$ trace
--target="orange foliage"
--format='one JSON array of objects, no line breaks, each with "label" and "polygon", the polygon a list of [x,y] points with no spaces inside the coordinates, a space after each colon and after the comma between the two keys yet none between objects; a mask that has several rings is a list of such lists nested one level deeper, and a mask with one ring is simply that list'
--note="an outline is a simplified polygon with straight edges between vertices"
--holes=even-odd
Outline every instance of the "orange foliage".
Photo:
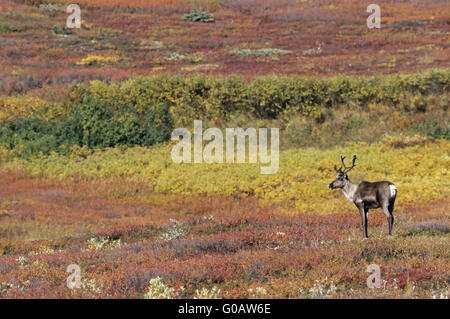
[{"label": "orange foliage", "polygon": [[[255,199],[237,199],[224,197],[186,197],[153,193],[141,185],[123,179],[90,181],[76,180],[61,185],[53,181],[4,172],[0,176],[3,182],[0,191],[0,249],[3,255],[0,259],[0,298],[143,298],[152,278],[160,277],[167,287],[185,287],[181,297],[193,298],[196,290],[215,286],[220,288],[220,296],[226,298],[291,298],[432,297],[446,292],[447,255],[449,222],[445,216],[450,204],[447,200],[422,209],[408,208],[398,213],[393,239],[385,239],[386,221],[382,214],[373,213],[370,218],[371,238],[365,241],[360,240],[359,214],[347,211],[327,216],[282,214],[279,207],[261,208]],[[382,268],[383,287],[377,290],[366,288],[367,266],[374,263]],[[78,264],[82,270],[82,288],[70,290],[66,286],[68,264]],[[135,193],[145,197],[145,202],[136,201]],[[109,245],[91,245],[101,241]]]}]

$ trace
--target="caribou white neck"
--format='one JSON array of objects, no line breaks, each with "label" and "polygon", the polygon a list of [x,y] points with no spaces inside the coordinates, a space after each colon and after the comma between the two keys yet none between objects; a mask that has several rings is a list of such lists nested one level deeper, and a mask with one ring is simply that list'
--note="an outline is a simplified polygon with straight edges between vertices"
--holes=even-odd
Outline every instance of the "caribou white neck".
[{"label": "caribou white neck", "polygon": [[354,196],[357,190],[358,186],[359,185],[352,183],[349,179],[345,186],[341,189],[342,191],[342,192],[347,199],[348,200],[353,203],[355,200],[355,196]]}]

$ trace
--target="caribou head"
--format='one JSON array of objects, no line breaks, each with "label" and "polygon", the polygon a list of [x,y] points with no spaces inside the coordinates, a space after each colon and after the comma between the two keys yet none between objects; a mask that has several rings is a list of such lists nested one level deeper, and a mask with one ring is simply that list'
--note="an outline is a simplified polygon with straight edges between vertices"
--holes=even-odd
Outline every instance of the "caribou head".
[{"label": "caribou head", "polygon": [[335,164],[334,169],[336,171],[337,175],[336,174],[336,179],[327,186],[331,190],[338,188],[343,188],[349,181],[349,179],[347,175],[348,172],[355,167],[355,163],[357,158],[354,154],[351,167],[347,167],[344,162],[345,158],[344,156],[341,156],[341,159],[342,165],[338,170]]}]

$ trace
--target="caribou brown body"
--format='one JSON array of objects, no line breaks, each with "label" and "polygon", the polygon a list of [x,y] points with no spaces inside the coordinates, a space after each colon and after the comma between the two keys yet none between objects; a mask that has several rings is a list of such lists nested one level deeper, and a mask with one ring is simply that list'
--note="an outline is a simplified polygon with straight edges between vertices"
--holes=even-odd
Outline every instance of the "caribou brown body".
[{"label": "caribou brown body", "polygon": [[389,227],[388,233],[391,237],[394,220],[393,211],[398,188],[392,183],[387,181],[373,182],[374,183],[364,181],[359,184],[352,183],[346,174],[355,166],[356,156],[355,154],[351,167],[346,167],[344,161],[345,157],[341,157],[342,167],[337,170],[336,165],[334,168],[337,173],[336,178],[333,182],[328,185],[329,189],[334,190],[332,189],[340,188],[347,199],[357,207],[361,215],[363,234],[363,238],[368,238],[367,227],[369,209],[376,208],[381,208],[387,218]]}]

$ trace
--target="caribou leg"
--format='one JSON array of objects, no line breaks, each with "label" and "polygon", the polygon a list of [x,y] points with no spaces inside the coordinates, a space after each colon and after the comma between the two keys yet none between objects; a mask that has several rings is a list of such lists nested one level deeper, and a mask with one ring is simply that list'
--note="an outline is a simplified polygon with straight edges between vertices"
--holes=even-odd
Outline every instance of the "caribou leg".
[{"label": "caribou leg", "polygon": [[390,213],[389,236],[393,235],[392,234],[392,232],[394,221],[393,211],[394,209],[394,202],[392,201],[388,207],[389,213]]},{"label": "caribou leg", "polygon": [[362,224],[363,234],[363,238],[366,239],[368,238],[367,226],[368,210],[369,209],[365,209],[363,204],[362,203],[358,206],[359,212],[360,210]]},{"label": "caribou leg", "polygon": [[383,205],[382,210],[386,217],[388,222],[389,227],[388,230],[388,236],[391,236],[392,232],[392,230],[394,219],[393,215],[391,212],[391,211],[390,207],[392,207],[392,211],[393,210],[393,206],[386,207],[388,206],[384,206]]}]

